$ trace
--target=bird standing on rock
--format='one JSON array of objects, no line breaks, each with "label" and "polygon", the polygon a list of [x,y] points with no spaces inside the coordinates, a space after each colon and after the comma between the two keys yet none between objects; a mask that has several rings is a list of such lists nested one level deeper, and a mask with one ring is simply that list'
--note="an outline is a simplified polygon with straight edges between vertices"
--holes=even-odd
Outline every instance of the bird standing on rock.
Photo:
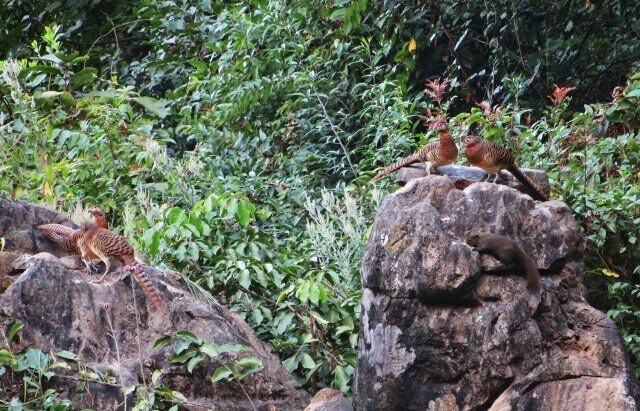
[{"label": "bird standing on rock", "polygon": [[95,255],[105,263],[106,269],[104,273],[96,283],[102,283],[105,277],[112,272],[113,264],[114,260],[120,260],[124,264],[123,271],[130,272],[141,287],[146,293],[159,311],[164,311],[164,304],[159,296],[155,287],[148,276],[142,270],[135,259],[134,250],[124,237],[107,229],[98,227],[92,222],[88,222],[83,225],[81,229],[81,235],[77,242],[82,258],[87,266],[87,270],[90,271],[90,265],[89,260],[91,256]]},{"label": "bird standing on rock", "polygon": [[438,116],[433,127],[437,130],[439,139],[424,146],[415,154],[406,158],[383,170],[371,179],[370,183],[385,177],[397,170],[411,164],[421,162],[425,163],[427,175],[430,175],[431,170],[441,166],[452,164],[458,158],[458,149],[448,129],[446,119],[442,116]]},{"label": "bird standing on rock", "polygon": [[502,169],[506,169],[530,191],[534,199],[544,201],[549,199],[527,176],[523,174],[515,164],[515,160],[508,150],[492,142],[479,140],[473,136],[469,135],[463,139],[463,143],[467,159],[471,165],[482,169],[490,175],[495,175],[494,183],[497,179]]}]

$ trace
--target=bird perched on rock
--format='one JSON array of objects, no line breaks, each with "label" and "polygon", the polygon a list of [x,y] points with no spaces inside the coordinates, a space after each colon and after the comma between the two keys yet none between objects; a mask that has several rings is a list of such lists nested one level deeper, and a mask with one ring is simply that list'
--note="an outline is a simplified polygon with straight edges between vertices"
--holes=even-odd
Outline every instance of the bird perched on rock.
[{"label": "bird perched on rock", "polygon": [[530,191],[534,199],[545,201],[549,199],[527,176],[523,174],[515,164],[515,160],[508,150],[492,142],[479,140],[473,136],[469,135],[463,139],[463,143],[467,159],[472,166],[478,167],[486,171],[490,175],[495,175],[494,183],[497,179],[502,169],[506,169]]},{"label": "bird perched on rock", "polygon": [[[77,243],[81,235],[81,229],[76,229],[60,224],[45,224],[37,226],[37,227],[47,238],[59,246],[64,251],[73,255],[81,255]],[[97,205],[93,205],[88,210],[89,214],[94,218],[93,223],[96,227],[107,229],[108,227],[108,223],[105,213],[101,207]],[[92,260],[99,258],[94,255],[90,256]],[[93,270],[95,266],[92,261],[90,264]]]},{"label": "bird perched on rock", "polygon": [[374,182],[387,176],[397,170],[411,164],[421,162],[425,163],[427,175],[430,175],[431,170],[441,166],[452,164],[457,159],[458,153],[457,147],[448,128],[446,120],[443,116],[438,116],[433,127],[437,130],[439,140],[430,143],[422,147],[417,153],[402,160],[386,168],[371,179],[370,182]]},{"label": "bird perched on rock", "polygon": [[131,273],[159,310],[164,311],[164,305],[150,279],[141,269],[136,261],[134,250],[124,237],[120,235],[103,228],[98,227],[94,222],[88,222],[83,225],[81,229],[81,235],[77,242],[83,260],[87,266],[87,271],[91,270],[89,261],[94,254],[96,256],[105,263],[106,269],[103,275],[98,279],[97,283],[101,283],[108,274],[112,273],[114,260],[120,260],[124,265],[123,270]]}]

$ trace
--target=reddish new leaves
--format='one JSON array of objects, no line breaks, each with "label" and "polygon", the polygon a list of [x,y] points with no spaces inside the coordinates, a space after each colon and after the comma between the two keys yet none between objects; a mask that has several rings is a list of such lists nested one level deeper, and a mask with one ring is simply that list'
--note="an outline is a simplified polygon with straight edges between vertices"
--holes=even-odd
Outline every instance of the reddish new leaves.
[{"label": "reddish new leaves", "polygon": [[574,88],[576,87],[558,87],[558,86],[554,84],[554,90],[552,94],[548,96],[554,106],[557,106],[562,103],[568,93],[576,89]]},{"label": "reddish new leaves", "polygon": [[447,86],[450,82],[450,80],[446,80],[442,81],[439,77],[435,79],[427,82],[426,85],[427,88],[422,91],[431,97],[440,105],[445,94],[446,94],[446,90]]}]

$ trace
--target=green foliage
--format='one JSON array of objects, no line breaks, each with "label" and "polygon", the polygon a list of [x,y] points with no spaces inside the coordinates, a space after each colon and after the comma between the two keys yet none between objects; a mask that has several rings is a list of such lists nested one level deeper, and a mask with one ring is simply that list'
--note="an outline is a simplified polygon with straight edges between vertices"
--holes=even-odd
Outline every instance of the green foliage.
[{"label": "green foliage", "polygon": [[[155,348],[161,348],[175,340],[174,351],[171,362],[181,364],[187,364],[187,372],[192,373],[194,368],[204,360],[207,359],[219,361],[219,357],[224,353],[245,352],[250,352],[249,347],[239,344],[227,344],[219,345],[212,342],[199,339],[196,335],[188,331],[181,331],[171,335],[166,335],[158,339],[154,345]],[[262,361],[255,357],[243,357],[241,359],[229,362],[220,362],[221,366],[215,369],[211,378],[212,384],[224,379],[239,382],[252,373],[258,372],[263,369]]]},{"label": "green foliage", "polygon": [[35,405],[40,409],[60,411],[70,409],[70,401],[61,399],[58,392],[52,389],[45,389],[45,383],[55,375],[55,370],[59,368],[69,368],[65,362],[56,360],[39,349],[31,347],[20,353],[14,355],[9,346],[24,325],[19,322],[12,325],[6,334],[2,332],[6,347],[0,349],[0,381],[2,381],[2,392],[0,398],[0,404],[9,409],[18,411],[25,409],[30,409]]},{"label": "green foliage", "polygon": [[[190,331],[181,331],[171,334],[165,335],[156,340],[154,348],[161,349],[174,341],[174,347],[171,362],[178,364],[186,364],[188,373],[192,373],[196,366],[206,360],[216,360],[220,365],[212,374],[211,380],[213,384],[223,379],[237,382],[245,394],[241,381],[250,374],[263,370],[262,362],[256,357],[245,357],[232,361],[221,361],[221,357],[226,353],[249,352],[248,347],[240,344],[230,344],[218,345],[210,341],[200,339]],[[140,394],[133,409],[138,410],[164,409],[177,410],[180,405],[191,405],[183,394],[160,383],[163,375],[162,370],[155,370],[152,375],[150,385],[137,387],[137,393]],[[251,403],[251,398],[247,396]]]}]

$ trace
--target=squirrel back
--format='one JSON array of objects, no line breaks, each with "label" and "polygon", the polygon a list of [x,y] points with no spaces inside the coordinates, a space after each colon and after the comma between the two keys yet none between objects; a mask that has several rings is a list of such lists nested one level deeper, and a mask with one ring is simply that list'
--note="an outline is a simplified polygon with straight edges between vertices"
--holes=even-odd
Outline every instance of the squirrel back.
[{"label": "squirrel back", "polygon": [[476,248],[480,252],[488,252],[495,256],[500,261],[506,265],[510,265],[522,267],[526,271],[527,287],[529,290],[534,291],[540,288],[541,282],[538,268],[535,262],[510,238],[490,233],[477,233],[470,236],[467,240],[467,244]]}]

